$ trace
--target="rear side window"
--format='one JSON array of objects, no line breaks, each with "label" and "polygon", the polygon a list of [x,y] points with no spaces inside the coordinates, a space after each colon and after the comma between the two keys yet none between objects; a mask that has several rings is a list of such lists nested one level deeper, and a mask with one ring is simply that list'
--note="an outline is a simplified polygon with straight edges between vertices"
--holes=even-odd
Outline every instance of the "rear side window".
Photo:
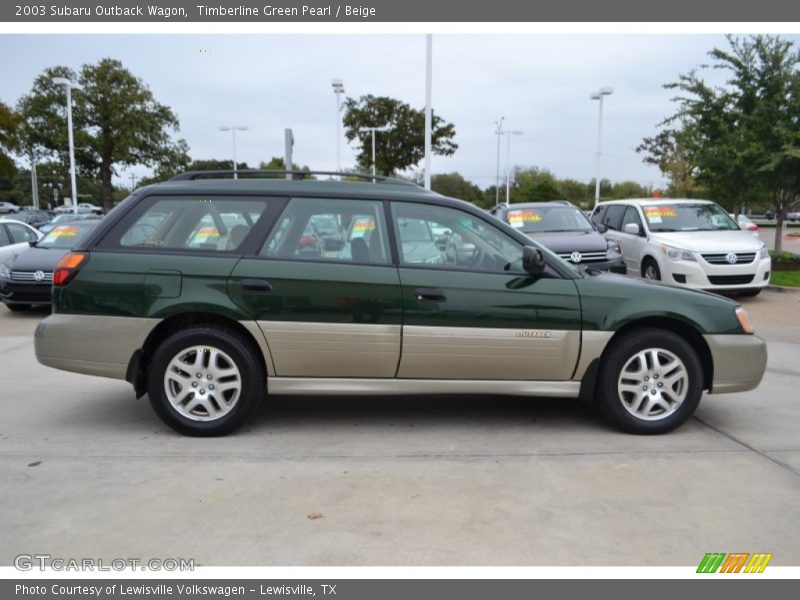
[{"label": "rear side window", "polygon": [[9,223],[7,227],[11,235],[11,237],[14,243],[25,243],[30,241],[34,241],[38,238],[34,233],[27,228],[19,224]]},{"label": "rear side window", "polygon": [[129,225],[119,238],[121,247],[173,250],[197,250],[223,252],[236,251],[265,212],[267,204],[263,199],[234,199],[207,197],[187,197],[183,198],[162,198],[154,201]]},{"label": "rear side window", "polygon": [[606,206],[603,205],[598,207],[594,212],[591,217],[591,221],[596,225],[602,224],[604,215],[605,214]]},{"label": "rear side window", "polygon": [[626,208],[626,205],[612,205],[608,206],[602,219],[602,223],[612,230],[620,230],[622,218]]},{"label": "rear side window", "polygon": [[260,255],[272,258],[318,260],[337,262],[372,264],[386,264],[390,259],[383,206],[381,201],[338,199],[316,199],[294,198],[288,204],[265,243]]}]

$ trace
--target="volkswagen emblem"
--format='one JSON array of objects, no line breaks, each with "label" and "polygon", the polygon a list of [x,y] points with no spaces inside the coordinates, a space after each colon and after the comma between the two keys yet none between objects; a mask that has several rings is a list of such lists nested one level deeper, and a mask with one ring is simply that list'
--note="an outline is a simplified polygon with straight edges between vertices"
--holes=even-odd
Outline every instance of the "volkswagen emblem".
[{"label": "volkswagen emblem", "polygon": [[38,282],[39,282],[43,281],[45,277],[45,273],[43,271],[39,270],[34,273],[34,280]]},{"label": "volkswagen emblem", "polygon": [[571,262],[576,263],[577,263],[581,262],[582,258],[582,257],[581,253],[576,251],[571,253],[570,258]]},{"label": "volkswagen emblem", "polygon": [[731,252],[726,255],[726,259],[729,264],[736,264],[738,260],[738,259],[737,255],[733,252]]}]

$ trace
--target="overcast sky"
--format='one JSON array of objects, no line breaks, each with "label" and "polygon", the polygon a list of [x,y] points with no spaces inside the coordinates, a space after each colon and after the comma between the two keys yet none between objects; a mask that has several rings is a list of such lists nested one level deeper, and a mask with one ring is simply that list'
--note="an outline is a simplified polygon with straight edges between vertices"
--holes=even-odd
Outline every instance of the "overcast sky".
[{"label": "overcast sky", "polygon": [[[292,127],[295,134],[295,161],[323,171],[335,169],[335,99],[330,78],[343,78],[348,97],[369,94],[393,96],[422,109],[425,95],[425,41],[423,35],[328,35],[58,35],[0,36],[0,100],[12,105],[30,89],[34,77],[46,67],[61,64],[76,68],[104,57],[115,57],[150,86],[157,100],[172,107],[181,121],[179,136],[188,140],[193,158],[230,158],[231,136],[218,130],[222,124],[247,125],[250,131],[238,134],[237,158],[252,165],[283,153],[283,128]],[[459,148],[453,157],[434,157],[433,173],[457,171],[483,188],[494,183],[496,166],[495,120],[504,115],[507,127],[525,132],[512,140],[511,164],[544,166],[558,176],[587,181],[594,177],[598,106],[588,95],[601,86],[613,86],[616,92],[605,100],[602,177],[654,185],[662,181],[658,169],[645,165],[634,150],[643,137],[654,134],[658,122],[674,110],[662,85],[706,61],[709,49],[727,44],[721,35],[551,35],[434,35],[433,72],[433,105],[438,114],[455,124]],[[354,165],[354,149],[342,142],[343,167]],[[505,147],[503,143],[501,169],[505,168]]]}]

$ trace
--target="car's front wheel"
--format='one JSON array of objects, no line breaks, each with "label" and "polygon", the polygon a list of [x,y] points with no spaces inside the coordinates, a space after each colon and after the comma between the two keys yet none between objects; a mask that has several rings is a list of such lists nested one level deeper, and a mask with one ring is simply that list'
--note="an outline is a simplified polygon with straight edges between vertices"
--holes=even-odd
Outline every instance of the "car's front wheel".
[{"label": "car's front wheel", "polygon": [[698,405],[703,391],[703,369],[699,356],[688,341],[677,334],[667,330],[650,328],[630,332],[615,340],[604,355],[600,368],[595,397],[599,410],[612,425],[624,431],[640,434],[655,434],[668,432],[683,424],[694,412]]},{"label": "car's front wheel", "polygon": [[657,281],[661,280],[661,275],[659,267],[655,260],[651,258],[647,258],[643,263],[642,268],[642,275],[644,279],[648,280]]},{"label": "car's front wheel", "polygon": [[197,436],[215,436],[227,434],[239,427],[255,413],[266,391],[266,379],[263,364],[250,344],[239,335],[224,328],[213,326],[199,326],[178,331],[161,343],[152,356],[148,377],[148,394],[154,410],[165,423],[181,433]]}]

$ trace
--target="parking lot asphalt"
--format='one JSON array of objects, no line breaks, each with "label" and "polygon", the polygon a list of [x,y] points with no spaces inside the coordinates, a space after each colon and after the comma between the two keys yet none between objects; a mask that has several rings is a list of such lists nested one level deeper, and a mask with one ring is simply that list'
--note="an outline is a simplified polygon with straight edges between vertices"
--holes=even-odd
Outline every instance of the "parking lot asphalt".
[{"label": "parking lot asphalt", "polygon": [[706,552],[773,552],[773,565],[800,565],[800,293],[767,291],[756,298],[743,300],[760,335],[768,340],[769,363],[762,385],[754,392],[704,397],[694,419],[672,434],[654,437],[627,436],[608,429],[586,406],[572,400],[475,397],[271,398],[254,421],[237,434],[219,439],[192,439],[173,433],[156,418],[146,399],[136,400],[129,384],[50,370],[35,361],[31,335],[43,313],[15,314],[0,306],[0,482],[0,565],[10,565],[17,554],[47,553],[61,558],[193,558],[198,565],[697,565]]}]

